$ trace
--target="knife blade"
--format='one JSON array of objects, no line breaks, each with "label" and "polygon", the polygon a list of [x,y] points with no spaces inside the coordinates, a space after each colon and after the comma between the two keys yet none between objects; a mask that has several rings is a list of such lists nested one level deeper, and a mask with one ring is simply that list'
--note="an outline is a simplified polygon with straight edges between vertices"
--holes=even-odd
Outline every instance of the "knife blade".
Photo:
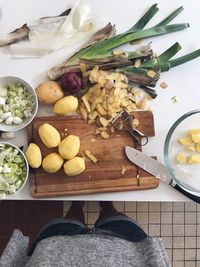
[{"label": "knife blade", "polygon": [[200,195],[198,194],[194,194],[193,192],[189,191],[175,183],[174,182],[166,166],[163,164],[152,158],[148,156],[136,149],[128,146],[125,146],[125,153],[127,157],[130,161],[153,175],[157,178],[170,185],[181,193],[198,203],[200,203]]},{"label": "knife blade", "polygon": [[172,180],[172,178],[169,173],[165,165],[152,158],[148,156],[136,149],[128,146],[126,146],[125,149],[126,156],[127,156],[129,160],[135,164],[153,175],[157,178],[169,184],[171,184]]}]

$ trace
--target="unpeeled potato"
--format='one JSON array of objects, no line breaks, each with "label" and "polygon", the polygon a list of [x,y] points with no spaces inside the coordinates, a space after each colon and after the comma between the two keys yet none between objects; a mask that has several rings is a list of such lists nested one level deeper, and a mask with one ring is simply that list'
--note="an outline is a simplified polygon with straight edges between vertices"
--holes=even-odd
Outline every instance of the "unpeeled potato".
[{"label": "unpeeled potato", "polygon": [[64,97],[64,94],[61,87],[57,82],[53,81],[48,81],[41,84],[36,88],[36,92],[40,103],[43,104],[53,104],[59,100]]}]

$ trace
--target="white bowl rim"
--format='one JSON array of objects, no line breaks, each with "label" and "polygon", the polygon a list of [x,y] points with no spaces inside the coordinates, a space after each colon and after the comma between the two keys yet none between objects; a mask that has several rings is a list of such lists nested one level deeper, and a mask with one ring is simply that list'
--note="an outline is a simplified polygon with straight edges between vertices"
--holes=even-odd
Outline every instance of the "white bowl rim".
[{"label": "white bowl rim", "polygon": [[[19,124],[17,129],[12,129],[12,126],[10,129],[6,129],[6,133],[7,132],[16,132],[25,128],[29,125],[36,116],[36,115],[38,111],[38,107],[39,103],[38,102],[38,98],[36,93],[32,85],[28,82],[22,78],[21,77],[13,76],[2,76],[1,75],[0,80],[5,78],[8,79],[10,78],[18,80],[25,84],[27,84],[31,89],[33,96],[34,94],[35,102],[35,110],[31,117],[30,116],[30,120],[25,124],[20,126]],[[0,122],[0,131],[5,131],[3,128],[2,130],[1,124]]]},{"label": "white bowl rim", "polygon": [[[15,193],[7,195],[6,196],[5,198],[15,195],[15,194],[20,192],[22,190],[26,183],[29,177],[29,165],[26,157],[23,151],[20,150],[20,148],[13,144],[9,142],[1,141],[0,144],[3,144],[14,147],[15,148],[16,148],[23,157],[25,161],[26,166],[26,170],[27,170],[25,179],[22,185]],[[1,197],[0,199],[1,201]]]}]

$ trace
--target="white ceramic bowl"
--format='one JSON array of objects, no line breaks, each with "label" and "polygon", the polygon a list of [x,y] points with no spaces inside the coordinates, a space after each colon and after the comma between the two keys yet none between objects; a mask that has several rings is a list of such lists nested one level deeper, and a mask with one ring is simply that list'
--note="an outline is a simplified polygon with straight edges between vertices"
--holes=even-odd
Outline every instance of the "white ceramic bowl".
[{"label": "white ceramic bowl", "polygon": [[32,116],[29,117],[25,119],[24,120],[21,124],[15,125],[17,124],[8,125],[5,123],[4,122],[0,123],[0,131],[4,131],[8,132],[13,131],[17,131],[22,129],[26,127],[33,119],[36,115],[38,108],[38,99],[35,91],[29,83],[28,83],[24,80],[18,77],[12,76],[7,76],[3,77],[0,77],[0,87],[4,87],[8,85],[10,83],[15,83],[19,82],[23,84],[27,90],[29,92],[32,94],[35,105],[32,112]]},{"label": "white ceramic bowl", "polygon": [[13,144],[12,144],[8,142],[0,142],[0,144],[2,144],[10,146],[18,150],[19,154],[21,154],[22,158],[23,157],[26,167],[26,175],[23,182],[20,187],[16,192],[12,194],[8,194],[5,198],[6,200],[6,198],[14,195],[20,191],[21,191],[24,186],[26,183],[28,179],[29,175],[29,165],[25,155],[18,147]]}]

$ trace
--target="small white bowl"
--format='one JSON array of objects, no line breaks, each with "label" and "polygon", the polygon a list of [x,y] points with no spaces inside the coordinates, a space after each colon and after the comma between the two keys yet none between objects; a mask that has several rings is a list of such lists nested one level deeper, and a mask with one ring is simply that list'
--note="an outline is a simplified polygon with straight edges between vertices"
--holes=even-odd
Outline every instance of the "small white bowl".
[{"label": "small white bowl", "polygon": [[29,83],[28,83],[24,80],[18,77],[12,76],[6,76],[4,77],[0,77],[0,87],[4,87],[8,85],[10,83],[15,83],[19,82],[23,84],[27,90],[29,92],[32,94],[35,105],[33,110],[32,112],[32,116],[29,117],[25,119],[24,120],[21,124],[15,125],[17,124],[8,125],[5,123],[4,122],[0,123],[0,131],[10,132],[11,131],[16,131],[20,130],[24,128],[29,124],[30,124],[33,119],[36,115],[38,108],[38,100],[37,95],[35,91]]},{"label": "small white bowl", "polygon": [[18,150],[18,151],[22,156],[24,159],[26,167],[26,176],[23,183],[20,187],[15,193],[7,195],[5,198],[6,200],[6,198],[14,195],[22,190],[22,189],[25,185],[28,179],[29,175],[29,165],[25,155],[18,147],[13,144],[12,144],[8,142],[0,142],[0,144],[2,144],[10,146]]}]

